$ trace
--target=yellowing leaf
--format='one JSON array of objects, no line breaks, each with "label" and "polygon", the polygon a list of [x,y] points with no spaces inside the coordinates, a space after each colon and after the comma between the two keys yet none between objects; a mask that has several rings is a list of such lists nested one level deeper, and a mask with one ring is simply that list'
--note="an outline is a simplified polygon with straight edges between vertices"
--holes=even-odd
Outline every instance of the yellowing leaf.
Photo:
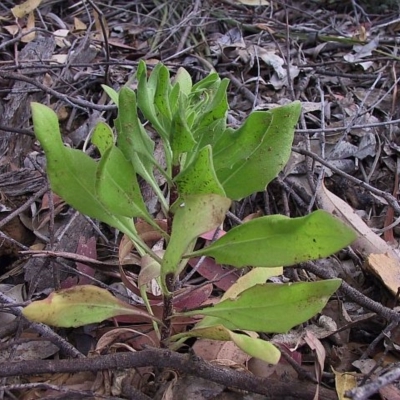
[{"label": "yellowing leaf", "polygon": [[335,386],[338,397],[339,400],[344,400],[348,398],[345,395],[346,392],[357,387],[357,380],[355,374],[350,372],[340,372],[336,371],[332,368],[333,371],[335,375]]},{"label": "yellowing leaf", "polygon": [[233,299],[237,297],[240,293],[249,288],[257,284],[262,284],[266,282],[269,278],[283,274],[283,267],[273,267],[268,269],[264,268],[255,268],[250,271],[246,274],[241,277],[225,292],[221,299],[221,301],[229,298]]},{"label": "yellowing leaf", "polygon": [[42,0],[28,0],[23,3],[12,8],[11,10],[13,14],[16,18],[22,18],[28,14],[33,11],[41,4]]},{"label": "yellowing leaf", "polygon": [[177,201],[173,206],[171,210],[175,214],[172,226],[171,238],[165,253],[161,270],[163,281],[165,280],[165,276],[170,273],[178,274],[182,271],[179,266],[181,258],[184,253],[195,239],[202,234],[216,228],[223,222],[225,215],[231,204],[231,200],[225,197],[215,194],[203,194],[199,195],[191,195],[185,196],[181,201]]},{"label": "yellowing leaf", "polygon": [[198,337],[226,341],[231,340],[242,350],[248,354],[271,364],[278,364],[280,357],[280,351],[271,343],[258,338],[253,338],[243,333],[235,333],[228,329],[222,325],[216,325],[209,327],[195,328],[189,332],[182,333],[174,336],[171,340],[175,340],[181,337]]},{"label": "yellowing leaf", "polygon": [[136,315],[156,320],[153,316],[118,299],[106,290],[92,285],[83,285],[66,289],[51,293],[46,299],[33,302],[23,309],[22,313],[28,319],[35,322],[39,322],[58,327],[76,327],[98,322],[102,321],[109,318],[121,315]]}]

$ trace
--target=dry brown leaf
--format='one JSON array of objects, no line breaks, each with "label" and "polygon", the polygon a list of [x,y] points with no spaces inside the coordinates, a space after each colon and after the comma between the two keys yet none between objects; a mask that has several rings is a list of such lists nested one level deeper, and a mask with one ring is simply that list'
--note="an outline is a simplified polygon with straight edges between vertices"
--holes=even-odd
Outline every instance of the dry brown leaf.
[{"label": "dry brown leaf", "polygon": [[53,60],[52,64],[56,63],[57,64],[62,64],[66,63],[68,58],[68,54],[56,54],[51,57],[52,62]]},{"label": "dry brown leaf", "polygon": [[[208,280],[213,282],[215,286],[225,291],[236,282],[239,276],[238,269],[234,268],[224,267],[216,263],[215,260],[208,257],[206,257],[198,268],[197,272],[201,275]],[[189,260],[189,266],[195,267],[200,258],[193,258]]]},{"label": "dry brown leaf", "polygon": [[12,8],[11,10],[13,14],[16,18],[22,18],[24,17],[33,11],[41,4],[42,0],[27,0],[27,1]]},{"label": "dry brown leaf", "polygon": [[193,346],[193,350],[196,355],[201,357],[208,361],[214,361],[218,360],[227,363],[224,365],[230,365],[230,361],[236,364],[244,364],[248,361],[250,357],[240,349],[231,341],[221,341],[206,339],[198,339]]},{"label": "dry brown leaf", "polygon": [[[93,10],[93,13],[95,22],[96,32],[94,36],[96,40],[104,41],[104,34],[106,34],[108,39],[109,35],[109,30],[107,22],[103,15],[99,15],[96,10]],[[104,31],[106,32],[103,32],[103,26],[104,27]],[[99,20],[101,19],[102,21]]]},{"label": "dry brown leaf", "polygon": [[263,210],[258,210],[257,212],[253,213],[250,214],[245,217],[242,222],[244,223],[248,221],[252,220],[256,218],[258,218],[264,215],[262,211]]},{"label": "dry brown leaf", "polygon": [[[280,380],[294,379],[298,378],[296,373],[291,365],[282,357],[281,358],[278,364],[269,364],[264,361],[257,358],[251,358],[247,364],[248,370],[256,376],[264,378],[268,378]],[[301,364],[301,354],[296,351],[287,353],[299,364]]]},{"label": "dry brown leaf", "polygon": [[370,271],[379,277],[383,281],[385,285],[392,293],[396,295],[400,286],[400,265],[399,260],[394,258],[387,254],[372,254],[368,256],[366,265]]},{"label": "dry brown leaf", "polygon": [[70,42],[67,38],[70,32],[68,29],[59,29],[55,31],[54,30],[53,34],[57,46],[61,48],[67,48],[71,47],[71,43]]},{"label": "dry brown leaf", "polygon": [[332,368],[333,371],[335,376],[335,386],[338,397],[339,400],[343,400],[347,398],[346,396],[345,398],[345,392],[354,388],[357,387],[357,382],[355,374],[350,372],[340,372],[336,371]]},{"label": "dry brown leaf", "polygon": [[[26,27],[22,29],[22,33],[25,33],[31,31],[35,28],[35,17],[33,12],[30,12],[27,19],[27,23]],[[21,42],[28,43],[34,40],[36,36],[36,32],[34,31],[27,34],[26,34],[21,38]]]},{"label": "dry brown leaf", "polygon": [[186,309],[191,309],[199,307],[205,303],[210,297],[213,290],[213,284],[209,283],[210,284],[202,285],[196,288],[190,288],[192,287],[185,288],[183,292],[176,295],[173,301],[174,307],[177,311],[182,311]]},{"label": "dry brown leaf", "polygon": [[19,29],[18,25],[14,24],[15,25],[8,25],[3,27],[8,33],[14,36],[18,34]]},{"label": "dry brown leaf", "polygon": [[74,20],[74,30],[76,31],[83,30],[81,31],[86,31],[87,29],[87,25],[78,18],[75,17]]},{"label": "dry brown leaf", "polygon": [[[139,236],[149,247],[153,247],[163,236],[162,236],[160,231],[155,229],[154,227],[150,225],[146,222],[140,219],[139,218],[135,224],[135,227]],[[167,219],[155,219],[154,221],[165,233],[167,230]]]},{"label": "dry brown leaf", "polygon": [[119,255],[118,253],[119,258],[119,262],[121,265],[124,264],[124,260],[129,256],[133,248],[133,243],[129,238],[128,236],[124,234],[121,240],[119,247]]},{"label": "dry brown leaf", "polygon": [[386,287],[395,295],[400,285],[400,260],[399,256],[393,248],[370,229],[366,224],[354,211],[351,206],[328,190],[324,185],[322,185],[317,196],[319,203],[323,209],[336,216],[355,229],[358,235],[358,239],[352,244],[352,248],[367,260],[366,267],[383,282]]},{"label": "dry brown leaf", "polygon": [[[152,296],[159,297],[162,295],[161,289],[157,281],[160,276],[161,270],[161,264],[148,255],[146,253],[141,259],[141,269],[139,274],[137,283],[140,290],[146,289],[145,291],[152,294]],[[161,258],[164,256],[164,250],[158,250],[154,252]]]},{"label": "dry brown leaf", "polygon": [[115,343],[120,342],[125,342],[129,339],[134,338],[138,336],[142,336],[146,337],[146,344],[156,347],[156,344],[151,337],[137,330],[130,328],[115,328],[102,335],[96,345],[95,354],[101,354],[108,349]]},{"label": "dry brown leaf", "polygon": [[319,400],[319,393],[320,385],[326,357],[326,352],[324,347],[319,339],[309,330],[307,330],[304,339],[308,345],[311,349],[311,350],[315,351],[316,358],[315,365],[315,371],[318,383],[316,387],[316,392],[313,400]]}]

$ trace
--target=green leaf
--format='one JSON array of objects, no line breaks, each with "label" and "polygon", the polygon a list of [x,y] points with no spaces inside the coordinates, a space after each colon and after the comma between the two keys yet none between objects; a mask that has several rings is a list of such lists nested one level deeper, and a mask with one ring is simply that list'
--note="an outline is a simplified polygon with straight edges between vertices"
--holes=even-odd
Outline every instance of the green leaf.
[{"label": "green leaf", "polygon": [[109,125],[104,122],[100,122],[96,124],[96,125],[93,131],[91,139],[92,143],[97,147],[102,157],[109,148],[113,146],[115,141],[114,136],[112,130]]},{"label": "green leaf", "polygon": [[235,333],[228,329],[222,325],[216,325],[216,326],[201,328],[195,328],[188,332],[185,332],[171,337],[171,340],[176,340],[182,337],[197,337],[215,340],[227,341],[231,340],[242,350],[251,356],[255,357],[271,364],[278,364],[281,352],[270,342],[256,338],[251,337],[243,333]]},{"label": "green leaf", "polygon": [[268,363],[273,365],[278,364],[281,356],[280,350],[271,343],[267,341],[257,338],[253,338],[244,334],[241,334],[230,331],[230,335],[231,339],[238,347],[251,356],[262,360]]},{"label": "green leaf", "polygon": [[163,202],[164,197],[154,176],[153,169],[156,165],[161,171],[161,168],[156,161],[153,154],[154,150],[154,143],[140,122],[137,112],[137,103],[135,93],[127,87],[123,87],[119,94],[119,102],[118,117],[115,121],[118,134],[117,142],[117,146],[128,160],[132,163],[135,171],[150,185],[157,195],[159,199]]},{"label": "green leaf", "polygon": [[182,93],[183,93],[187,96],[191,93],[192,87],[192,80],[190,75],[187,71],[187,70],[182,67],[180,67],[174,77],[173,81],[174,85],[179,84],[180,89]]},{"label": "green leaf", "polygon": [[118,137],[117,142],[118,146],[124,154],[127,159],[131,159],[133,154],[137,153],[149,161],[152,165],[156,164],[153,153],[154,151],[154,143],[140,122],[137,112],[137,102],[135,92],[127,87],[123,87],[119,93],[119,100],[118,117],[115,121],[118,132]]},{"label": "green leaf", "polygon": [[106,290],[92,285],[81,285],[51,293],[46,299],[33,302],[22,310],[23,315],[31,321],[38,322],[54,326],[67,328],[72,327],[76,327],[90,324],[100,322],[106,319],[121,315],[136,315],[158,321],[155,317],[118,299]]},{"label": "green leaf", "polygon": [[101,86],[103,89],[115,104],[118,106],[118,94],[113,88],[103,84]]},{"label": "green leaf", "polygon": [[171,121],[172,115],[169,103],[169,94],[172,87],[170,82],[170,78],[169,71],[163,64],[159,63],[160,67],[158,69],[156,90],[154,98],[154,103],[158,111],[167,119],[165,120]]},{"label": "green leaf", "polygon": [[164,284],[166,275],[173,273],[175,275],[179,273],[180,269],[179,265],[183,254],[188,250],[189,246],[198,236],[215,228],[223,222],[226,213],[230,206],[231,202],[228,198],[215,194],[205,194],[203,195],[192,195],[184,196],[174,204],[171,210],[174,215],[170,241],[165,252],[161,269],[162,277],[162,281]]},{"label": "green leaf", "polygon": [[[332,294],[339,288],[341,283],[340,278],[322,281],[312,282],[304,282],[289,284],[274,284],[270,283],[256,285],[246,290],[233,299],[227,299],[210,307],[199,309],[177,314],[186,316],[205,315],[219,318],[212,322],[221,324],[227,328],[233,330],[239,329],[270,333],[282,333],[286,332],[295,326],[308,320],[322,310]],[[201,328],[201,322],[196,326]]]},{"label": "green leaf", "polygon": [[195,84],[193,85],[192,90],[191,92],[194,94],[201,93],[205,90],[203,89],[209,89],[213,87],[216,83],[220,81],[219,75],[216,73],[211,73],[206,77]]},{"label": "green leaf", "polygon": [[[194,133],[195,140],[197,140],[197,144],[193,151],[194,153],[206,146],[210,144],[213,150],[214,148],[214,144],[221,138],[221,136],[225,135],[227,130],[226,125],[226,119],[222,118],[218,120],[205,127],[202,127],[196,130]],[[229,128],[229,132],[233,130]],[[214,149],[212,153],[214,154]],[[214,161],[214,155],[213,159]]]},{"label": "green leaf", "polygon": [[258,191],[263,191],[269,182],[277,176],[287,162],[290,154],[295,125],[299,117],[301,109],[301,103],[297,101],[281,107],[277,107],[269,111],[257,111],[252,113],[241,127],[232,134],[224,135],[221,140],[216,143],[214,150],[214,164],[217,175],[226,192],[228,197],[237,200]]},{"label": "green leaf", "polygon": [[176,177],[175,181],[178,187],[178,193],[181,195],[196,194],[217,194],[221,196],[225,196],[225,192],[217,178],[213,166],[211,146],[206,146],[197,153],[194,161],[188,166]]},{"label": "green leaf", "polygon": [[356,233],[335,217],[324,211],[318,210],[307,216],[298,218],[290,218],[280,215],[267,216],[254,219],[232,229],[223,236],[209,246],[185,256],[190,257],[205,255],[214,257],[218,263],[231,265],[237,267],[250,266],[264,267],[287,266],[314,259],[326,257],[338,251],[356,239]]},{"label": "green leaf", "polygon": [[224,79],[220,81],[217,89],[210,100],[206,102],[205,107],[202,112],[198,116],[198,124],[195,129],[203,127],[208,126],[217,120],[222,119],[226,120],[228,108],[227,93],[227,88],[229,84],[229,79]]},{"label": "green leaf", "polygon": [[214,162],[217,170],[232,169],[239,161],[248,160],[251,156],[261,144],[267,132],[271,125],[272,120],[272,116],[270,113],[262,111],[257,111],[250,114],[241,127],[235,131],[231,129],[224,132],[224,133],[214,145]]},{"label": "green leaf", "polygon": [[[272,267],[270,268],[254,268],[244,275],[239,278],[223,295],[220,301],[227,299],[235,299],[242,292],[258,284],[264,284],[266,280],[273,276],[277,276],[283,274],[283,267]],[[215,317],[209,316],[205,316],[195,327],[211,327],[217,325],[221,323],[220,319]]]},{"label": "green leaf", "polygon": [[96,189],[100,199],[112,213],[122,215],[128,217],[140,217],[151,223],[152,219],[145,206],[137,180],[135,171],[131,163],[125,158],[123,154],[113,143],[113,135],[111,129],[106,123],[99,123],[96,127],[92,137],[92,141],[100,150],[102,157],[98,165],[96,184]]},{"label": "green leaf", "polygon": [[149,79],[147,81],[147,70],[145,62],[142,59],[139,63],[137,73],[138,84],[137,93],[137,103],[144,116],[154,127],[166,143],[169,139],[169,132],[166,126],[168,127],[168,123],[163,116],[158,113],[155,106],[155,97],[157,89],[158,79],[158,75],[163,66],[160,62],[157,64],[150,75]]},{"label": "green leaf", "polygon": [[186,108],[186,104],[185,99],[182,94],[179,98],[179,106],[172,120],[171,124],[171,128],[170,143],[173,155],[173,161],[174,165],[179,165],[179,162],[181,154],[187,152],[191,151],[194,147],[196,143],[194,139],[185,114]]},{"label": "green leaf", "polygon": [[145,118],[151,121],[156,115],[154,105],[154,98],[156,90],[157,80],[156,74],[152,73],[148,82],[147,81],[147,70],[146,63],[142,60],[140,60],[137,71],[138,89],[137,91],[138,95],[138,104]]},{"label": "green leaf", "polygon": [[[180,90],[180,86],[177,82],[173,87],[169,94],[169,102],[171,110],[172,115],[173,115],[178,111],[179,103],[179,98],[183,96],[185,96]],[[184,110],[186,110],[186,108],[187,98],[185,102],[185,106]]]},{"label": "green leaf", "polygon": [[221,300],[229,299],[227,298],[233,299],[237,297],[240,293],[257,284],[262,284],[266,282],[270,278],[274,276],[278,276],[283,274],[283,267],[276,267],[272,268],[254,268],[244,275],[237,279],[237,280],[223,295]]},{"label": "green leaf", "polygon": [[67,148],[63,145],[59,129],[57,116],[50,108],[38,103],[31,103],[35,134],[46,154],[47,166],[47,170],[52,190],[65,200],[68,204],[87,216],[97,219],[110,225],[118,229],[132,237],[135,232],[135,228],[132,219],[111,213],[107,207],[101,202],[95,188],[97,166],[96,162],[83,152],[78,150]]}]

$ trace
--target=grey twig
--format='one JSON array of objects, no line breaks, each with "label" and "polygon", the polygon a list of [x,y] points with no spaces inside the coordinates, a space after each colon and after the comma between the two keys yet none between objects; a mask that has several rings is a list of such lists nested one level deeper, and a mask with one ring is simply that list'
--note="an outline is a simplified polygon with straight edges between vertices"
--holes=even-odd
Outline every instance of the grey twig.
[{"label": "grey twig", "polygon": [[385,374],[381,376],[372,382],[360,387],[350,390],[345,393],[346,397],[350,397],[354,400],[365,400],[371,398],[369,397],[378,392],[380,388],[388,385],[396,380],[400,378],[400,365]]},{"label": "grey twig", "polygon": [[291,148],[293,151],[310,157],[317,161],[323,165],[326,166],[334,172],[354,183],[366,189],[375,195],[383,197],[388,203],[392,206],[396,213],[400,214],[400,206],[396,198],[392,195],[384,191],[378,189],[365,182],[358,179],[350,175],[335,167],[330,163],[312,152],[295,146]]},{"label": "grey twig", "polygon": [[[149,366],[173,369],[183,374],[188,374],[222,384],[222,385],[265,395],[267,399],[284,398],[289,392],[291,397],[304,400],[312,398],[315,393],[315,384],[308,382],[300,381],[293,385],[272,379],[262,378],[246,373],[208,363],[198,357],[157,348],[147,348],[141,351],[134,352],[118,353],[90,358],[84,358],[72,360],[34,360],[30,361],[7,363],[7,367],[0,368],[0,377],[28,375],[45,373],[91,371],[128,369]],[[336,392],[322,387],[319,395],[325,400],[333,400],[337,398]]]}]

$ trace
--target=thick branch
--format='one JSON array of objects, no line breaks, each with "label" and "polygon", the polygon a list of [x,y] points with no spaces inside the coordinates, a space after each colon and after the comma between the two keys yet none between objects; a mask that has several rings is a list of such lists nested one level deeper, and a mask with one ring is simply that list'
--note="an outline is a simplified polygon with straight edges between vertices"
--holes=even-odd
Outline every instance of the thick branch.
[{"label": "thick branch", "polygon": [[[172,368],[182,374],[187,374],[201,377],[228,387],[233,387],[255,393],[263,394],[269,398],[281,398],[285,394],[291,398],[302,399],[309,399],[314,397],[316,386],[309,382],[295,381],[291,383],[257,377],[249,373],[244,373],[210,364],[197,357],[186,354],[181,354],[163,349],[150,348],[134,353],[120,353],[90,358],[85,358],[70,360],[42,360],[26,361],[22,363],[9,363],[0,366],[0,377],[5,377],[49,373],[108,370],[114,370],[150,366],[161,368]],[[324,388],[320,388],[321,399],[330,400],[336,399],[335,392]]]}]

